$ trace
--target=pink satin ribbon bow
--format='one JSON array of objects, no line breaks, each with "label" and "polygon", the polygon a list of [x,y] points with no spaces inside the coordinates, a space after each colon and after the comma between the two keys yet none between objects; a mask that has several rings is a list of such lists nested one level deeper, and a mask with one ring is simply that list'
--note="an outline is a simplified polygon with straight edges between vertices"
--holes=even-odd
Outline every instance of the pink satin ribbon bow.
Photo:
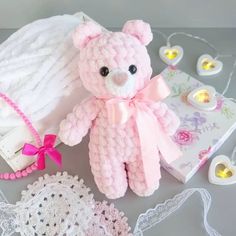
[{"label": "pink satin ribbon bow", "polygon": [[160,171],[156,163],[160,152],[162,157],[168,163],[169,163],[175,160],[182,154],[178,147],[165,132],[154,115],[152,110],[148,106],[148,104],[154,103],[162,100],[167,97],[170,93],[170,91],[163,79],[162,76],[159,75],[150,80],[149,84],[137,94],[134,98],[130,99],[119,99],[115,98],[107,101],[106,104],[108,115],[108,119],[111,125],[124,124],[132,115],[135,119],[136,125],[139,137],[142,160],[147,184],[151,185],[156,181],[153,177],[153,173]]},{"label": "pink satin ribbon bow", "polygon": [[44,138],[43,146],[39,147],[39,148],[31,144],[26,143],[23,148],[22,153],[25,155],[31,156],[38,155],[37,160],[37,164],[38,170],[42,170],[45,169],[45,158],[47,154],[57,165],[61,167],[62,162],[62,158],[60,152],[55,149],[57,148],[54,147],[56,140],[56,135],[54,135],[48,134],[50,135],[45,135]]}]

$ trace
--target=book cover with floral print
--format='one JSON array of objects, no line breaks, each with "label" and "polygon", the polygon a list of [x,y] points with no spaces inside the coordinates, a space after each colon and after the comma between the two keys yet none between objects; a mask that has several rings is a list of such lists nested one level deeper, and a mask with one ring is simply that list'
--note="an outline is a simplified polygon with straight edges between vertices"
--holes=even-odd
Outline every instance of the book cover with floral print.
[{"label": "book cover with floral print", "polygon": [[165,101],[170,108],[174,110],[181,120],[181,124],[175,135],[173,136],[173,140],[178,144],[183,153],[183,156],[169,165],[162,160],[162,166],[171,174],[184,183],[188,181],[197,171],[221,146],[230,135],[236,127],[236,103],[228,99],[217,93],[215,97],[217,104],[216,108],[212,111],[204,111],[196,108],[189,104],[187,100],[188,94],[195,89],[204,85],[202,82],[179,70],[171,67],[169,67],[162,72],[163,77],[171,90],[171,94]]}]

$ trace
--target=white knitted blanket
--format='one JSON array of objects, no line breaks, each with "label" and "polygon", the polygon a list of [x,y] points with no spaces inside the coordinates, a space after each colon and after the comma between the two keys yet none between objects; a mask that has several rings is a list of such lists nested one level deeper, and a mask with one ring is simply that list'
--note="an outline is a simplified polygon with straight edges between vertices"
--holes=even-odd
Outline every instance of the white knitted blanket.
[{"label": "white knitted blanket", "polygon": [[[40,120],[48,115],[57,105],[60,100],[65,96],[70,94],[72,90],[80,86],[76,62],[77,62],[78,52],[73,46],[71,34],[74,29],[80,22],[84,20],[80,13],[73,15],[69,15],[55,16],[50,18],[38,20],[18,30],[0,45],[0,91],[6,94],[19,105],[21,109],[31,120],[36,121]],[[22,121],[11,108],[7,106],[4,102],[0,101],[0,132],[7,129],[21,125]]]}]

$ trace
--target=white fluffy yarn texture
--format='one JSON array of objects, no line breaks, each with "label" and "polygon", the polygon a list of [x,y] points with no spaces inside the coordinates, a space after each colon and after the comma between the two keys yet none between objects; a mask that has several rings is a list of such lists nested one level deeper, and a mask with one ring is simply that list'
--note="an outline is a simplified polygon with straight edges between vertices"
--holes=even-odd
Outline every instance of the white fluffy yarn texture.
[{"label": "white fluffy yarn texture", "polygon": [[[4,42],[0,46],[0,91],[8,95],[12,100],[16,102],[23,111],[34,121],[40,120],[48,115],[56,106],[62,97],[68,95],[72,90],[81,85],[78,75],[77,62],[79,53],[74,47],[72,41],[72,32],[83,20],[80,14],[76,15],[67,15],[57,16],[45,19],[38,20],[22,28],[13,34]],[[9,106],[0,100],[0,128],[9,127],[14,127],[23,123]]]}]

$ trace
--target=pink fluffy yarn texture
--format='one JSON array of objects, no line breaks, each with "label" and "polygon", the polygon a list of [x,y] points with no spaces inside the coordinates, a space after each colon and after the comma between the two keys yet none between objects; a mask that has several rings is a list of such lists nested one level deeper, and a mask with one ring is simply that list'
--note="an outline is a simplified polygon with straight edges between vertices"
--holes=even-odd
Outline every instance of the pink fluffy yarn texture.
[{"label": "pink fluffy yarn texture", "polygon": [[[122,32],[99,32],[96,27],[90,23],[78,27],[74,35],[75,46],[80,49],[80,55],[78,64],[80,76],[84,86],[93,94],[93,96],[75,107],[72,113],[68,114],[67,118],[61,122],[59,136],[63,143],[72,146],[78,144],[87,133],[90,128],[90,134],[89,153],[92,172],[99,190],[109,198],[114,199],[124,196],[128,186],[139,196],[149,196],[159,187],[160,171],[160,167],[158,153],[153,164],[157,170],[152,173],[155,180],[151,186],[146,183],[143,162],[144,157],[141,155],[139,137],[135,121],[135,117],[131,116],[129,120],[123,124],[114,125],[110,125],[108,121],[108,114],[106,103],[109,99],[115,98],[122,99],[131,99],[141,90],[147,85],[150,80],[152,72],[151,64],[149,55],[145,46],[151,41],[152,37],[150,26],[142,21],[130,21],[125,24]],[[177,116],[163,102],[153,103],[145,104],[152,112],[161,126],[168,135],[173,135],[178,127],[180,122]],[[91,35],[87,34],[91,28]],[[105,69],[101,72],[101,68]]]},{"label": "pink fluffy yarn texture", "polygon": [[[123,28],[123,32],[133,35],[138,38],[143,45],[147,45],[152,41],[153,37],[153,36],[150,30],[150,26],[147,24],[143,24],[143,21],[141,20],[132,20],[134,21],[129,21],[125,24]],[[137,29],[139,33],[137,34],[136,35]]]}]

